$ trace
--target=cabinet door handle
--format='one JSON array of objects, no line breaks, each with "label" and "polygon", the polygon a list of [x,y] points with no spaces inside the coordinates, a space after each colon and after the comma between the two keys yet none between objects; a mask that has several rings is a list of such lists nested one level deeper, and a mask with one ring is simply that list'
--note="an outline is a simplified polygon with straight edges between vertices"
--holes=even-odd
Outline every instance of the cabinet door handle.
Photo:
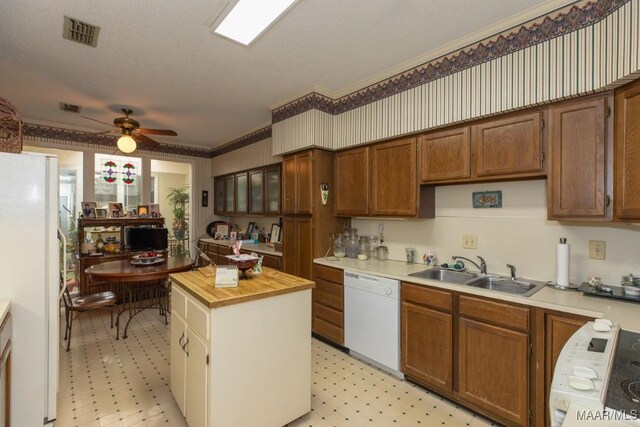
[{"label": "cabinet door handle", "polygon": [[611,203],[611,197],[608,195],[606,195],[605,198],[605,206],[608,207]]},{"label": "cabinet door handle", "polygon": [[183,331],[182,335],[179,340],[179,344],[182,348],[183,346],[182,341],[184,338],[184,333]]},{"label": "cabinet door handle", "polygon": [[183,349],[185,352],[187,356],[188,357],[189,357],[189,353],[187,349],[188,348],[186,348],[189,343],[189,339],[187,336],[187,339],[184,345],[183,344]]}]

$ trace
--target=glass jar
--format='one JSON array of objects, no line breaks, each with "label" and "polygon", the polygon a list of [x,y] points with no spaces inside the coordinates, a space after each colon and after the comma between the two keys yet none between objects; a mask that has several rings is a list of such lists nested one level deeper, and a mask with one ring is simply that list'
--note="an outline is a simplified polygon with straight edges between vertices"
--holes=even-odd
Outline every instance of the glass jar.
[{"label": "glass jar", "polygon": [[359,239],[359,246],[358,259],[361,260],[366,260],[369,258],[371,249],[371,243],[370,236],[361,236]]},{"label": "glass jar", "polygon": [[348,258],[356,259],[359,253],[359,240],[357,230],[358,229],[352,228],[348,234],[346,241],[346,254]]},{"label": "glass jar", "polygon": [[333,234],[332,237],[332,245],[334,256],[339,258],[344,257],[345,257],[346,253],[345,243],[344,236],[343,234]]}]

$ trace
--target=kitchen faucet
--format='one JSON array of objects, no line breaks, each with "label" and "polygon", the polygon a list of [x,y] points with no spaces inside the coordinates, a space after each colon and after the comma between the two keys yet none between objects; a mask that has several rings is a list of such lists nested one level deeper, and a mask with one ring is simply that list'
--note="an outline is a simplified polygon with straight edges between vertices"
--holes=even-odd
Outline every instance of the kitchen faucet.
[{"label": "kitchen faucet", "polygon": [[511,281],[512,280],[516,280],[516,268],[515,266],[511,264],[507,264],[507,266],[510,270]]},{"label": "kitchen faucet", "polygon": [[480,274],[486,275],[487,273],[487,266],[485,261],[481,256],[477,256],[477,257],[480,261],[480,265],[468,258],[460,256],[452,256],[452,259],[456,260],[458,259],[462,259],[467,261],[473,264],[480,272]]}]

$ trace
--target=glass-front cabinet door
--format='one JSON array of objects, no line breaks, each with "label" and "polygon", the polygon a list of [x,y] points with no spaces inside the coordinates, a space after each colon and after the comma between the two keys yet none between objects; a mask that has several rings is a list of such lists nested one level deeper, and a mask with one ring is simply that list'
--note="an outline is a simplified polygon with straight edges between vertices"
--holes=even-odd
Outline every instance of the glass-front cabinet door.
[{"label": "glass-front cabinet door", "polygon": [[254,214],[260,214],[264,213],[264,175],[263,170],[257,170],[249,172],[250,200],[249,213]]},{"label": "glass-front cabinet door", "polygon": [[231,175],[224,178],[225,188],[225,205],[224,212],[227,214],[231,214],[235,213],[235,182],[234,177],[235,176]]},{"label": "glass-front cabinet door", "polygon": [[248,178],[247,173],[242,173],[235,176],[236,184],[236,189],[237,193],[236,198],[236,206],[235,213],[248,213]]},{"label": "glass-front cabinet door", "polygon": [[223,177],[217,177],[214,181],[214,214],[225,214],[225,183]]},{"label": "glass-front cabinet door", "polygon": [[277,167],[269,168],[265,170],[265,197],[266,201],[265,206],[265,214],[280,214],[281,210],[281,170],[279,166]]}]

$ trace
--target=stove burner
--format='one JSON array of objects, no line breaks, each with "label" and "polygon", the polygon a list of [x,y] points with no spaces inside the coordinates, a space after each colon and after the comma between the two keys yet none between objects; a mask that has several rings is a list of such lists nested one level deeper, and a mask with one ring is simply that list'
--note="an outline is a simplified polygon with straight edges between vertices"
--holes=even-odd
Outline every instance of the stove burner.
[{"label": "stove burner", "polygon": [[631,345],[631,347],[635,352],[640,353],[640,341],[638,341]]},{"label": "stove burner", "polygon": [[624,393],[627,398],[635,403],[640,403],[640,381],[623,380],[621,384],[622,390],[623,388]]},{"label": "stove burner", "polygon": [[639,367],[640,369],[640,362],[635,360],[631,362],[631,365],[637,367]]}]

